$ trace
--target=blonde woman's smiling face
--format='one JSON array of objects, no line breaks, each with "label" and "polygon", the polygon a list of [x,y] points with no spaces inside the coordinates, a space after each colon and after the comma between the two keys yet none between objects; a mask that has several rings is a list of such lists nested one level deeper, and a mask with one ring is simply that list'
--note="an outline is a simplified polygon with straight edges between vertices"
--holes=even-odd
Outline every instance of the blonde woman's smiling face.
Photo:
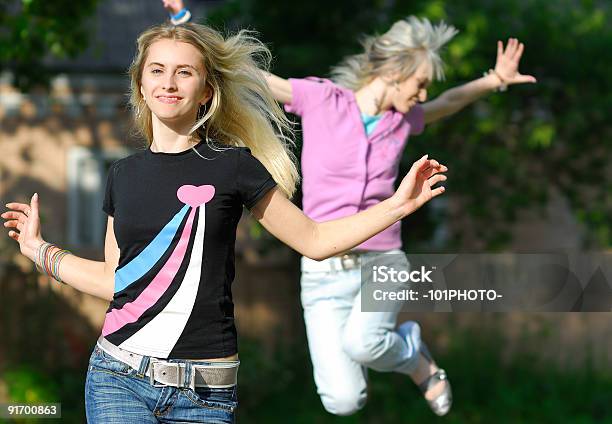
[{"label": "blonde woman's smiling face", "polygon": [[167,39],[162,39],[151,44],[144,64],[141,81],[141,93],[152,113],[161,121],[176,123],[194,124],[199,106],[207,102],[211,96],[211,91],[206,83],[206,73],[204,68],[201,54],[197,48],[188,43]]}]

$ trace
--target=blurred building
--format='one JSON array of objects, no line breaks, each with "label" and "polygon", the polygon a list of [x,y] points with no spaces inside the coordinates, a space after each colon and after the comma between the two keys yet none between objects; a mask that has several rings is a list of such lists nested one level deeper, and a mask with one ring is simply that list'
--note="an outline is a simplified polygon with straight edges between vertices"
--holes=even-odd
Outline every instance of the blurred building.
[{"label": "blurred building", "polygon": [[[52,81],[49,92],[41,90],[24,95],[11,87],[12,75],[8,71],[0,77],[0,111],[3,154],[1,196],[10,199],[39,190],[43,207],[49,207],[49,222],[45,227],[49,239],[60,241],[93,254],[98,253],[103,244],[106,217],[100,209],[107,169],[113,161],[145,146],[142,141],[130,136],[130,119],[127,107],[127,96],[129,85],[127,71],[135,51],[135,41],[139,33],[149,26],[166,21],[168,17],[160,2],[147,0],[113,1],[100,2],[96,15],[91,20],[92,35],[89,49],[76,59],[44,59],[45,65],[57,75]],[[207,9],[213,7],[220,1],[193,1],[189,4],[195,19],[205,19]]]}]

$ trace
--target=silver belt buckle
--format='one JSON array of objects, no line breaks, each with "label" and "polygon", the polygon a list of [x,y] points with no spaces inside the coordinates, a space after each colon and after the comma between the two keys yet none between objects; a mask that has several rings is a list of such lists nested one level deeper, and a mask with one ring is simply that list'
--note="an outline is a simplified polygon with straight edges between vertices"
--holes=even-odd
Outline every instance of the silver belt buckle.
[{"label": "silver belt buckle", "polygon": [[[177,369],[177,379],[176,386],[169,386],[174,387],[181,388],[185,387],[182,382],[181,374],[181,370],[185,368],[184,364],[178,363],[167,362],[163,365],[167,366],[176,367]],[[150,384],[154,387],[165,387],[170,385],[164,383],[156,384],[154,376],[154,368],[156,363],[162,363],[152,358],[151,357],[149,371],[150,373],[149,378]],[[195,379],[192,380],[195,385]]]},{"label": "silver belt buckle", "polygon": [[346,254],[342,256],[341,256],[340,260],[342,267],[343,270],[347,270],[355,268],[359,265],[359,256],[355,254]]},{"label": "silver belt buckle", "polygon": [[149,367],[149,380],[150,384],[154,387],[163,387],[166,385],[164,384],[156,385],[155,382],[154,375],[154,371],[155,359],[151,358],[150,360]]}]

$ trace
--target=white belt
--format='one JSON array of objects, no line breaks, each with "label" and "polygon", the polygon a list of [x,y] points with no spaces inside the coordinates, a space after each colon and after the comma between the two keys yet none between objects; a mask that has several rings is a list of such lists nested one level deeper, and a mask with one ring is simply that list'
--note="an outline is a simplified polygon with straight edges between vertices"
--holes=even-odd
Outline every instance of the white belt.
[{"label": "white belt", "polygon": [[334,272],[345,271],[359,268],[361,264],[361,258],[359,254],[355,253],[351,253],[340,256],[336,256],[320,261],[316,261],[306,257],[302,257],[301,262],[301,268],[302,272]]},{"label": "white belt", "polygon": [[363,261],[363,257],[367,256],[387,254],[393,254],[404,253],[399,249],[392,249],[394,250],[385,251],[351,252],[341,255],[331,257],[321,261],[317,261],[304,256],[301,259],[301,272],[335,272],[346,271],[354,269],[359,269]]}]

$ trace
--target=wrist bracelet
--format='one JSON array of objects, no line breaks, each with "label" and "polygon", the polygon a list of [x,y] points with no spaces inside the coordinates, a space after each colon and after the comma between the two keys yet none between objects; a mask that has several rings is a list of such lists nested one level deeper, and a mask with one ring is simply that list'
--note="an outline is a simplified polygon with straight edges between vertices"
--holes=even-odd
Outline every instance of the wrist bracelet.
[{"label": "wrist bracelet", "polygon": [[187,8],[184,8],[175,15],[170,14],[170,19],[172,24],[176,26],[177,25],[185,23],[189,21],[191,17],[191,13],[190,12]]},{"label": "wrist bracelet", "polygon": [[45,272],[43,266],[44,255],[46,251],[51,245],[51,243],[45,242],[38,247],[35,257],[35,261],[36,268],[39,272],[43,273]]},{"label": "wrist bracelet", "polygon": [[174,15],[170,14],[170,18],[176,20],[182,18],[185,14],[187,10],[186,8],[182,8],[179,12]]},{"label": "wrist bracelet", "polygon": [[52,264],[52,271],[51,275],[59,282],[63,284],[65,284],[63,280],[60,278],[59,273],[59,267],[62,260],[66,255],[72,253],[67,250],[60,250],[59,252],[55,252],[53,257]]},{"label": "wrist bracelet", "polygon": [[[65,284],[59,275],[59,269],[61,261],[67,254],[71,254],[71,252],[67,250],[61,249],[51,243],[45,242],[40,245],[37,251],[35,259],[35,264],[38,271],[52,277],[60,283]],[[57,249],[50,254],[49,251],[54,247]]]},{"label": "wrist bracelet", "polygon": [[501,84],[500,86],[495,89],[495,91],[499,92],[503,92],[507,91],[508,87],[508,85],[498,72],[494,69],[490,69],[489,71],[485,71],[482,75],[487,76],[493,74],[500,80]]}]

